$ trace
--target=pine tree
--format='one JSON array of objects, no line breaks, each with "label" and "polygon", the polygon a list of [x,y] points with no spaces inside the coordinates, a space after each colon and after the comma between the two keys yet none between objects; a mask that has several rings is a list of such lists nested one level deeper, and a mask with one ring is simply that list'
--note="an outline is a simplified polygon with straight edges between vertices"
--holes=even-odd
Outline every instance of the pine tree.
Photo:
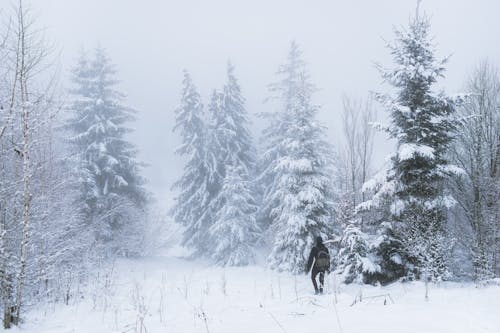
[{"label": "pine tree", "polygon": [[71,132],[71,143],[75,146],[77,163],[80,171],[81,185],[81,200],[85,206],[83,212],[88,223],[95,232],[95,240],[98,246],[102,246],[113,252],[128,252],[132,250],[128,236],[137,233],[138,214],[147,204],[147,194],[144,188],[145,179],[139,175],[143,165],[136,160],[136,149],[125,137],[131,130],[125,125],[134,119],[136,111],[121,104],[125,96],[114,89],[118,82],[115,78],[116,72],[103,49],[96,49],[93,60],[89,60],[83,54],[73,72],[73,82],[75,87],[72,91],[74,98],[68,109],[72,114],[66,126]]},{"label": "pine tree", "polygon": [[332,150],[324,139],[324,128],[317,123],[315,118],[319,108],[312,103],[312,95],[315,89],[309,81],[309,77],[297,45],[292,43],[287,63],[278,70],[279,81],[271,86],[271,90],[281,102],[283,108],[271,118],[270,126],[264,131],[265,145],[261,168],[262,172],[261,178],[264,182],[264,202],[261,214],[269,222],[274,233],[274,244],[269,260],[270,266],[275,269],[297,273],[303,271],[309,251],[314,242],[314,237],[320,235],[325,237],[332,232],[332,197],[329,171],[330,173]]},{"label": "pine tree", "polygon": [[[206,168],[206,196],[201,209],[201,214],[195,224],[195,228],[192,235],[198,235],[198,240],[193,239],[191,243],[192,247],[199,249],[194,255],[210,257],[214,252],[214,240],[210,236],[210,229],[216,221],[218,212],[224,206],[224,201],[220,195],[224,180],[225,168],[223,162],[225,159],[220,146],[220,142],[217,136],[216,123],[216,117],[222,112],[223,100],[223,93],[213,90],[208,107],[208,112],[206,116],[204,142],[204,161]],[[189,230],[186,230],[187,235],[189,238]]]},{"label": "pine tree", "polygon": [[244,106],[245,100],[241,93],[241,89],[234,74],[234,66],[228,61],[227,68],[227,81],[223,89],[221,105],[219,112],[213,114],[214,128],[218,147],[222,155],[221,165],[230,164],[234,162],[245,167],[248,173],[252,173],[255,167],[255,150],[253,145],[249,128],[250,122],[248,118],[248,114]]},{"label": "pine tree", "polygon": [[404,244],[401,237],[395,233],[393,223],[387,222],[381,222],[378,227],[376,238],[371,239],[368,245],[372,255],[377,258],[373,261],[380,268],[375,272],[364,274],[365,283],[375,284],[376,283],[387,284],[396,280],[401,277],[413,278],[414,266],[414,262],[406,256],[401,256],[404,251]]},{"label": "pine tree", "polygon": [[250,180],[255,168],[255,152],[248,127],[249,123],[247,112],[244,106],[244,99],[241,93],[241,89],[234,75],[234,67],[228,62],[227,75],[227,81],[221,94],[214,93],[210,108],[212,147],[215,155],[219,178],[221,182],[216,198],[212,201],[210,213],[213,219],[210,233],[212,246],[209,252],[218,264],[229,265],[242,265],[252,262],[251,247],[256,238],[258,230],[255,220],[255,214],[256,210],[254,185]]},{"label": "pine tree", "polygon": [[216,263],[226,266],[237,266],[251,264],[254,260],[252,250],[259,233],[259,229],[256,222],[256,215],[257,207],[252,189],[252,184],[248,172],[245,167],[236,163],[232,163],[226,166],[226,174],[219,198],[223,203],[221,209],[217,212],[215,221],[210,230],[211,242],[214,246],[212,252],[212,257]]},{"label": "pine tree", "polygon": [[347,284],[352,283],[364,283],[371,280],[372,276],[376,274],[380,271],[380,267],[376,261],[376,257],[372,255],[370,247],[371,242],[369,236],[361,229],[361,218],[356,214],[351,193],[347,193],[342,198],[336,208],[337,223],[342,227],[342,235],[340,239],[339,250],[335,258],[336,274],[340,275],[342,281]]},{"label": "pine tree", "polygon": [[176,110],[176,122],[173,131],[179,131],[182,139],[182,145],[175,151],[179,155],[188,157],[182,177],[172,186],[180,192],[175,199],[175,203],[171,211],[175,221],[186,227],[183,243],[194,249],[195,253],[205,253],[206,237],[210,224],[206,223],[206,212],[213,198],[213,187],[215,170],[214,169],[213,156],[209,154],[209,136],[206,121],[200,96],[188,72],[184,71],[183,85],[180,105]]},{"label": "pine tree", "polygon": [[336,270],[341,276],[343,282],[347,284],[352,283],[363,283],[367,281],[366,277],[376,273],[380,271],[380,267],[375,262],[370,253],[368,236],[363,232],[358,224],[353,221],[347,225],[343,232],[340,244],[340,248],[337,261],[338,265]]},{"label": "pine tree", "polygon": [[[389,195],[391,203],[389,219],[393,224],[395,234],[404,243],[400,255],[405,263],[415,262],[417,266],[417,275],[426,275],[434,280],[447,279],[446,250],[448,246],[445,241],[445,232],[447,208],[453,204],[453,199],[444,192],[444,181],[455,169],[445,158],[445,152],[452,139],[454,126],[453,115],[456,102],[442,93],[435,94],[432,89],[438,78],[443,76],[447,59],[437,60],[434,54],[435,50],[429,35],[430,23],[426,17],[419,16],[417,11],[417,15],[410,23],[408,30],[396,30],[396,42],[388,46],[396,64],[394,70],[385,70],[380,67],[383,78],[397,90],[396,96],[377,94],[378,99],[390,113],[390,124],[385,128],[390,136],[397,140],[397,150],[391,159],[391,168],[386,179],[387,183],[381,186],[376,196]],[[408,265],[405,274],[409,274],[411,269]]]}]

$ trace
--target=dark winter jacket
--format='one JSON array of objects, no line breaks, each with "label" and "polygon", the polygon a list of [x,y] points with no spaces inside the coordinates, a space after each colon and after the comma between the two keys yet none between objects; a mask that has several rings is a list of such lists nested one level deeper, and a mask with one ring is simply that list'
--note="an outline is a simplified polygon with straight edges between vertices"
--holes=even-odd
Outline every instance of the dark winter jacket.
[{"label": "dark winter jacket", "polygon": [[328,253],[329,255],[329,252],[325,245],[321,242],[322,243],[316,243],[316,244],[311,250],[307,264],[306,271],[308,273],[310,269],[313,264],[314,261],[314,265],[313,270],[317,270],[320,269],[324,271],[330,271],[330,267],[329,263],[328,265],[329,266],[320,268],[321,267],[317,267],[318,255],[320,251],[324,251]]}]

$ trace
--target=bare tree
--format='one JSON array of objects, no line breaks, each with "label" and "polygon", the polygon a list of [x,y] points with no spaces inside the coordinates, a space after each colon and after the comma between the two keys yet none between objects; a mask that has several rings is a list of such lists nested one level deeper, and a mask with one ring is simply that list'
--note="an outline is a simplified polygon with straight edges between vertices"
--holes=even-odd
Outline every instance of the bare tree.
[{"label": "bare tree", "polygon": [[[361,186],[367,181],[372,171],[371,166],[373,150],[375,130],[373,127],[373,123],[377,118],[376,110],[373,106],[372,99],[368,98],[364,103],[360,102],[361,113],[360,118],[360,122],[358,132],[358,139],[357,152],[359,157],[360,169],[360,180]],[[365,202],[365,193],[361,190],[361,202]]]},{"label": "bare tree", "polygon": [[344,144],[341,149],[340,155],[343,184],[343,191],[349,194],[353,208],[365,199],[364,195],[361,190],[362,186],[366,181],[370,174],[371,162],[373,150],[374,129],[371,124],[376,118],[376,113],[373,107],[371,99],[363,100],[354,100],[346,96],[343,98],[343,110],[342,117]]},{"label": "bare tree", "polygon": [[358,151],[359,125],[359,117],[360,109],[357,101],[353,101],[345,96],[343,100],[343,111],[342,115],[343,133],[345,141],[342,153],[346,170],[346,191],[350,193],[352,204],[354,208],[357,202],[356,198],[358,193],[360,167]]},{"label": "bare tree", "polygon": [[41,142],[43,130],[52,119],[50,114],[53,110],[52,95],[54,88],[54,77],[50,78],[48,83],[41,84],[40,76],[45,75],[50,48],[46,47],[42,32],[36,29],[28,9],[23,6],[23,1],[19,0],[13,16],[5,29],[9,33],[4,43],[3,55],[5,67],[5,85],[8,89],[6,114],[3,115],[0,131],[0,141],[2,164],[0,184],[0,207],[2,211],[0,248],[1,258],[0,282],[2,287],[2,297],[4,313],[4,327],[8,328],[13,324],[18,324],[23,303],[24,290],[28,265],[32,217],[33,179],[40,166],[41,159],[37,156]]},{"label": "bare tree", "polygon": [[499,274],[498,254],[500,241],[499,236],[500,206],[498,202],[500,198],[500,104],[500,78],[498,70],[486,61],[482,61],[473,71],[466,84],[466,89],[470,96],[459,112],[463,122],[451,154],[456,164],[463,169],[464,174],[456,178],[453,185],[456,198],[459,204],[458,218],[466,223],[472,231],[472,245],[468,240],[464,240],[472,251],[475,271],[474,276],[479,280],[492,277]]},{"label": "bare tree", "polygon": [[[4,91],[6,91],[6,85],[7,69],[5,65],[5,60],[7,56],[7,48],[6,48],[8,37],[10,34],[10,21],[6,26],[5,32],[0,35],[0,59],[2,60],[0,66],[0,140],[1,140],[6,131],[9,124],[10,114],[11,113],[7,113],[7,109],[8,94],[4,94]],[[0,11],[0,16],[2,13]]]}]

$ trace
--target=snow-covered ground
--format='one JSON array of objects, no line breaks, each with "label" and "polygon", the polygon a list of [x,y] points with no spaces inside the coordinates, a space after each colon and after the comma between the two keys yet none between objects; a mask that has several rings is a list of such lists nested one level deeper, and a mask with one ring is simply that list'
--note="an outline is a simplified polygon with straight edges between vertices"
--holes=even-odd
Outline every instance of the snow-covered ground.
[{"label": "snow-covered ground", "polygon": [[92,333],[125,332],[141,332],[141,320],[148,332],[210,332],[214,333],[279,332],[317,332],[373,333],[380,332],[414,333],[500,332],[500,286],[477,288],[471,284],[449,283],[429,286],[429,299],[425,301],[425,287],[423,283],[396,284],[386,287],[354,286],[336,286],[331,276],[328,280],[327,294],[320,296],[313,295],[309,276],[296,276],[277,273],[258,266],[239,268],[215,268],[199,261],[191,261],[170,257],[153,257],[139,260],[119,260],[114,268],[100,274],[85,298],[67,306],[62,304],[39,306],[26,314],[27,320],[20,329],[16,328],[9,332],[57,333],[84,332]]}]

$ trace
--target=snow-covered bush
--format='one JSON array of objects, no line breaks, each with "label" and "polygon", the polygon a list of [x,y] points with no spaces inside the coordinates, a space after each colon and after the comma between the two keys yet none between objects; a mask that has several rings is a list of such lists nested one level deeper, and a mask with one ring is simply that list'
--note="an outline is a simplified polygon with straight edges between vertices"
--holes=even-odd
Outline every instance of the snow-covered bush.
[{"label": "snow-covered bush", "polygon": [[386,284],[395,281],[401,277],[406,276],[408,279],[414,277],[414,263],[407,261],[408,256],[402,256],[401,253],[404,253],[403,242],[396,235],[393,230],[391,222],[381,222],[376,235],[371,238],[369,246],[372,255],[376,256],[376,262],[379,268],[377,272],[365,275],[365,282],[372,284],[377,283]]},{"label": "snow-covered bush", "polygon": [[368,235],[361,231],[360,227],[355,223],[351,223],[343,230],[343,234],[340,243],[340,249],[337,255],[337,266],[335,272],[336,274],[340,275],[341,281],[347,284],[352,283],[365,283],[370,276],[380,272],[380,266],[376,263],[376,259],[370,252]]}]

